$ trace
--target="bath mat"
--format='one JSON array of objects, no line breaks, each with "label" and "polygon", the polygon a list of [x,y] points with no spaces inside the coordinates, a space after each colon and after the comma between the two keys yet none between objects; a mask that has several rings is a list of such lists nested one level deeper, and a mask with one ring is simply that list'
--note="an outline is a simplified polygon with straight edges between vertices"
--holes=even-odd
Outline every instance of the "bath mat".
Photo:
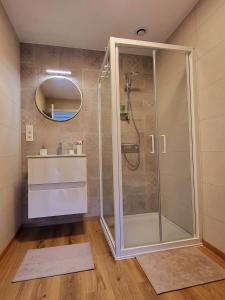
[{"label": "bath mat", "polygon": [[157,252],[139,256],[137,258],[138,262],[157,293],[158,294],[181,289],[224,279],[225,279],[225,269],[220,266],[202,252],[196,247],[188,247]]},{"label": "bath mat", "polygon": [[90,247],[90,243],[82,243],[80,244],[66,245],[62,246],[52,247],[37,249],[28,250],[21,265],[20,266],[12,282],[24,281],[34,279],[77,272],[82,271],[94,269],[94,266]]}]

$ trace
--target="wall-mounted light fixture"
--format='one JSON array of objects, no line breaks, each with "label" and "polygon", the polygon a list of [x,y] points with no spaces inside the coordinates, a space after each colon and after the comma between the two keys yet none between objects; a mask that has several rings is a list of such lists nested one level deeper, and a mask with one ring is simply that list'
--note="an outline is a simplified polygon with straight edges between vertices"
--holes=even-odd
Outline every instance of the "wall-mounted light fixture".
[{"label": "wall-mounted light fixture", "polygon": [[47,69],[46,68],[46,73],[50,74],[65,75],[70,75],[73,73],[71,71],[61,70]]}]

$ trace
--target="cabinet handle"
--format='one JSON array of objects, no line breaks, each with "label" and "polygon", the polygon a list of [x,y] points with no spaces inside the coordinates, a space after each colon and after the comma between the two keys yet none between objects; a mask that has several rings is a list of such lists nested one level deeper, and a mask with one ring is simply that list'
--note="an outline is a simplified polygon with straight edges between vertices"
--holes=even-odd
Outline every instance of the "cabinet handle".
[{"label": "cabinet handle", "polygon": [[154,135],[152,134],[148,136],[151,138],[152,150],[151,149],[150,154],[154,154],[155,152],[155,146]]},{"label": "cabinet handle", "polygon": [[163,149],[162,153],[165,154],[167,153],[167,148],[166,139],[166,135],[161,135],[161,136],[163,139]]}]

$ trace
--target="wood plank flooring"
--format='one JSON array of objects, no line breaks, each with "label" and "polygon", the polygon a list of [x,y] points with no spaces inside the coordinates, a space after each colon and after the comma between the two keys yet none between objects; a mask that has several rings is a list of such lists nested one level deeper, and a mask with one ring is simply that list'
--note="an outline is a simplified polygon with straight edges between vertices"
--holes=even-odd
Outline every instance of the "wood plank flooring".
[{"label": "wood plank flooring", "polygon": [[[140,269],[136,259],[130,259],[119,261],[115,261],[112,257],[99,223],[96,219],[82,223],[78,223],[35,228],[27,228],[23,229],[11,245],[6,253],[0,261],[0,300],[33,300],[37,299],[66,300],[74,299],[91,300],[129,300],[133,299],[137,300],[141,299],[158,300],[225,300],[225,281],[221,281],[173,292],[168,293],[157,296],[142,270]],[[15,274],[25,254],[28,249],[38,248],[84,242],[91,242],[92,251],[94,258],[95,270],[34,280],[24,282],[10,283]],[[203,247],[202,250],[220,264],[225,267],[225,262],[209,250]]]}]

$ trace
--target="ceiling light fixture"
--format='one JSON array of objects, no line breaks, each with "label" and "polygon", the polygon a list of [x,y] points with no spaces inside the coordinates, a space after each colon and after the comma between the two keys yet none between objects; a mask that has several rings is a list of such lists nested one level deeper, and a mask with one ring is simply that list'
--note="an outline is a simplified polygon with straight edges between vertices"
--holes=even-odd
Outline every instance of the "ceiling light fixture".
[{"label": "ceiling light fixture", "polygon": [[136,33],[138,36],[142,36],[146,34],[146,29],[144,28],[139,28],[136,32]]},{"label": "ceiling light fixture", "polygon": [[48,69],[47,68],[46,73],[51,74],[66,75],[70,75],[73,73],[70,71],[60,70]]}]

